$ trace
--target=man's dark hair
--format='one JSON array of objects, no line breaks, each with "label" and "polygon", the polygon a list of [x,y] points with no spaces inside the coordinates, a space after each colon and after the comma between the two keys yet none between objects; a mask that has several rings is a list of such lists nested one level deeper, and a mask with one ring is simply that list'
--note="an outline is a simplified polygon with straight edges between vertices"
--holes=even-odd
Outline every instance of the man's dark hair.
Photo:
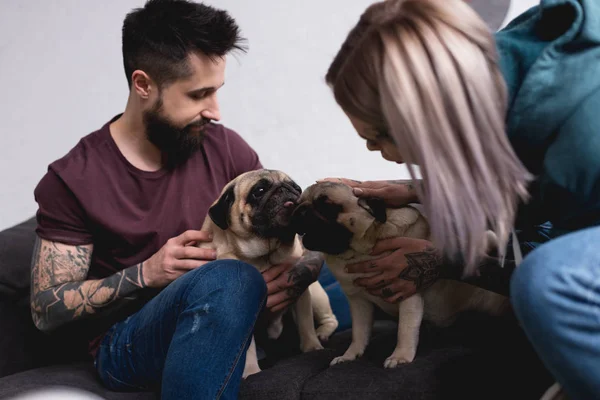
[{"label": "man's dark hair", "polygon": [[188,62],[188,56],[193,52],[200,52],[213,59],[224,56],[232,50],[238,50],[245,52],[244,40],[240,35],[240,31],[234,19],[226,12],[206,5],[185,0],[148,0],[144,7],[132,10],[125,18],[122,30],[122,49],[126,76],[130,89],[132,84],[132,73],[138,69],[145,72],[161,87],[176,80],[189,76],[191,72]]}]

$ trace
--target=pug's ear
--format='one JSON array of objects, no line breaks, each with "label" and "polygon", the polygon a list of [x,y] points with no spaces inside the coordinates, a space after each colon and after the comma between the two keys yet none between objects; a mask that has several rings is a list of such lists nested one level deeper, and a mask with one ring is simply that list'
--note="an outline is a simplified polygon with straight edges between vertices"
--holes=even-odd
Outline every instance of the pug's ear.
[{"label": "pug's ear", "polygon": [[235,199],[234,190],[234,185],[231,185],[221,196],[217,202],[211,206],[208,213],[213,222],[221,229],[225,230],[229,227],[230,219],[230,211]]},{"label": "pug's ear", "polygon": [[383,199],[379,198],[360,198],[358,201],[358,205],[370,213],[377,221],[381,223],[385,223],[387,219],[386,209],[386,205]]}]

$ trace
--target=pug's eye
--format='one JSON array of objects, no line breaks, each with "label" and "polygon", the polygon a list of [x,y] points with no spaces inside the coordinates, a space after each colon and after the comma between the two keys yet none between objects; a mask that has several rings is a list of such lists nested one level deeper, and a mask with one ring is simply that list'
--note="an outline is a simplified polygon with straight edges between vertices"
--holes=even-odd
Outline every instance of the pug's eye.
[{"label": "pug's eye", "polygon": [[252,193],[252,197],[256,199],[260,199],[266,192],[266,189],[263,187],[257,187],[259,188],[255,188]]},{"label": "pug's eye", "polygon": [[339,214],[343,211],[343,207],[341,205],[330,202],[328,198],[324,196],[318,198],[315,202],[315,207],[320,214],[324,217],[329,220],[336,220]]}]

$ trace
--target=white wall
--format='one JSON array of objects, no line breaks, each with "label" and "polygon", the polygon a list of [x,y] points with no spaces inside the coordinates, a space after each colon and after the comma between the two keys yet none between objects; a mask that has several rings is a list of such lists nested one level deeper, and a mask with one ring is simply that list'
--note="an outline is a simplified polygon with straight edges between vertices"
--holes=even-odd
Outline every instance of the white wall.
[{"label": "white wall", "polygon": [[[120,33],[123,18],[130,9],[143,5],[144,0],[1,0],[0,8],[0,182],[3,188],[0,197],[0,230],[34,215],[36,208],[32,192],[50,162],[62,156],[83,136],[96,129],[124,108],[127,94],[127,86],[122,67]],[[249,42],[250,53],[229,60],[226,83],[221,93],[222,123],[237,131],[257,150],[265,166],[285,170],[303,187],[324,176],[345,176],[362,179],[406,178],[406,169],[380,159],[379,154],[369,153],[335,103],[324,82],[326,69],[348,31],[371,0],[313,0],[291,1],[261,0],[213,0],[207,2],[229,11],[237,20]]]},{"label": "white wall", "polygon": [[503,27],[509,22],[520,14],[524,11],[530,8],[539,4],[541,0],[512,0],[506,16],[502,26]]}]

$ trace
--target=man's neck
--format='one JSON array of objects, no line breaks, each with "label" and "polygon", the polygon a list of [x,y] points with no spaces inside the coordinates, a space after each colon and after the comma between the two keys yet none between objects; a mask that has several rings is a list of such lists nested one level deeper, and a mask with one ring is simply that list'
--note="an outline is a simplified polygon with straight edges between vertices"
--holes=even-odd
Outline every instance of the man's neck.
[{"label": "man's neck", "polygon": [[133,109],[129,101],[123,115],[110,125],[110,133],[117,146],[125,158],[135,167],[144,171],[156,171],[162,168],[162,159],[160,150],[147,139],[141,113]]}]

